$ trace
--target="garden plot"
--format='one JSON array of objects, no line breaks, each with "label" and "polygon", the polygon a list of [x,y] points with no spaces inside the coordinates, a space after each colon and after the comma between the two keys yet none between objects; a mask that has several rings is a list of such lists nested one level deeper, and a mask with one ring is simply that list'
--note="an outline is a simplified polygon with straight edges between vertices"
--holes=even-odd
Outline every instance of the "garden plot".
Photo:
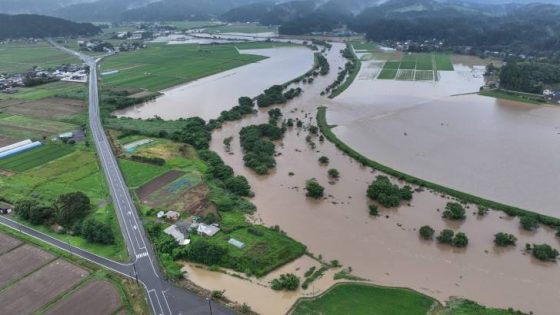
[{"label": "garden plot", "polygon": [[53,160],[60,158],[73,152],[74,148],[69,145],[45,145],[23,153],[14,155],[10,157],[0,160],[0,168],[17,172],[23,172],[47,163]]},{"label": "garden plot", "polygon": [[450,59],[450,56],[446,54],[422,53],[409,53],[402,56],[400,60],[392,60],[386,61],[381,70],[377,76],[377,79],[415,80],[422,81],[438,81],[439,79],[438,71],[453,71],[454,69]]},{"label": "garden plot", "polygon": [[0,254],[2,254],[20,245],[22,242],[16,239],[1,233],[0,234]]},{"label": "garden plot", "polygon": [[62,122],[48,120],[36,118],[17,115],[4,115],[0,117],[0,133],[4,136],[20,139],[25,139],[29,138],[34,139],[40,139],[46,136],[56,135],[61,133],[75,130],[79,126]]},{"label": "garden plot", "polygon": [[[209,210],[214,211],[208,199],[210,189],[206,184],[202,182],[202,178],[200,174],[194,172],[185,174],[182,176],[173,180],[168,180],[174,176],[168,175],[169,178],[159,177],[139,189],[143,196],[142,200],[144,204],[152,208],[170,210],[200,215]],[[154,191],[148,194],[145,193],[152,190]],[[154,189],[156,185],[161,187]]]},{"label": "garden plot", "polygon": [[396,78],[398,80],[406,80],[410,81],[414,80],[415,76],[415,70],[405,69],[399,69],[397,73]]},{"label": "garden plot", "polygon": [[361,70],[359,75],[358,80],[372,80],[376,78],[383,67],[384,62],[377,62],[371,61],[373,62],[368,63],[367,67],[362,68],[362,72]]}]

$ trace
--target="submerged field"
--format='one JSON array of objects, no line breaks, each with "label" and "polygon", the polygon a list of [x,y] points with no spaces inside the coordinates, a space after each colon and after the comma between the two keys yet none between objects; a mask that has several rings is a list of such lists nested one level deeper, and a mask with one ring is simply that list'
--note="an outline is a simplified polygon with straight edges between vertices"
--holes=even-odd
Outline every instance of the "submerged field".
[{"label": "submerged field", "polygon": [[32,41],[21,41],[16,42],[0,44],[0,73],[19,73],[29,71],[34,66],[39,66],[44,68],[48,68],[61,65],[62,64],[77,64],[82,62],[79,59],[55,48],[43,41],[32,42]]},{"label": "submerged field", "polygon": [[104,84],[116,87],[145,89],[151,91],[157,91],[200,78],[264,59],[262,56],[239,54],[236,47],[242,48],[243,44],[209,45],[204,46],[198,45],[175,45],[151,44],[146,49],[110,57],[101,64],[102,72],[118,70],[118,73],[101,77]]}]

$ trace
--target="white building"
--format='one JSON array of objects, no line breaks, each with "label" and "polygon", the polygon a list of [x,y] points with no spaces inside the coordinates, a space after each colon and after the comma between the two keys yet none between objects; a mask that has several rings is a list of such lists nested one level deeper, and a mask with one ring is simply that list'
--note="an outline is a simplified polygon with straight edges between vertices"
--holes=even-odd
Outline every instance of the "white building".
[{"label": "white building", "polygon": [[202,236],[206,236],[211,237],[213,236],[220,231],[220,228],[215,224],[209,225],[203,224],[205,223],[200,223],[197,228],[197,233]]}]

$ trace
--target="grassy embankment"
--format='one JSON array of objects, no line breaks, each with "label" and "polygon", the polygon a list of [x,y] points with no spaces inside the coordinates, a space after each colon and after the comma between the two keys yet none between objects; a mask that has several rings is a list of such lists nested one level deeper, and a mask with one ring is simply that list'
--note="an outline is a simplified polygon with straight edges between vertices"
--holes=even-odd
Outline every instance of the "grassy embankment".
[{"label": "grassy embankment", "polygon": [[251,24],[243,23],[234,23],[230,24],[218,25],[211,26],[207,26],[206,29],[209,33],[245,33],[249,34],[254,33],[268,33],[272,32],[275,33],[278,31],[277,27],[267,26],[260,25],[256,23],[249,23]]},{"label": "grassy embankment", "polygon": [[336,97],[346,90],[353,82],[358,74],[361,68],[361,60],[357,57],[351,44],[347,43],[347,48],[351,54],[351,60],[348,60],[354,64],[354,65],[346,76],[344,81],[340,85],[335,88],[329,96],[331,99]]},{"label": "grassy embankment", "polygon": [[0,73],[9,73],[9,74],[25,72],[30,70],[34,66],[39,66],[46,69],[63,64],[81,64],[81,61],[77,58],[71,55],[65,53],[53,47],[44,41],[40,41],[36,43],[23,41],[13,42],[0,44]]},{"label": "grassy embankment", "polygon": [[[150,314],[149,306],[146,304],[145,291],[142,285],[137,283],[131,279],[125,278],[118,274],[114,273],[86,260],[80,258],[58,248],[42,242],[34,238],[18,232],[10,228],[0,225],[0,232],[18,239],[22,241],[36,246],[54,255],[59,258],[69,261],[76,265],[89,271],[90,275],[80,283],[84,284],[87,281],[92,279],[109,281],[117,288],[123,304],[122,310],[129,314]],[[80,287],[74,287],[67,294],[76,291]]]},{"label": "grassy embankment", "polygon": [[536,94],[525,93],[513,91],[499,90],[489,90],[485,91],[482,91],[478,94],[485,96],[513,101],[526,103],[531,104],[540,105],[547,104],[543,96]]},{"label": "grassy embankment", "polygon": [[375,286],[366,284],[354,284],[342,283],[334,286],[316,298],[302,298],[297,301],[289,313],[294,315],[305,314],[323,314],[328,315],[335,314],[378,315],[424,315],[428,314],[437,315],[470,315],[474,314],[481,315],[508,315],[523,314],[512,310],[508,310],[488,308],[466,300],[452,300],[445,307],[435,300],[418,292],[407,289]]},{"label": "grassy embankment", "polygon": [[456,198],[464,202],[485,206],[489,208],[502,211],[511,216],[531,216],[535,218],[543,224],[553,227],[560,227],[560,219],[544,215],[534,212],[500,203],[459,191],[409,175],[374,161],[362,155],[341,141],[332,131],[326,120],[326,107],[319,107],[317,115],[317,122],[320,129],[324,136],[341,150],[362,164],[368,166],[386,173],[408,182],[414,184],[443,193]]}]

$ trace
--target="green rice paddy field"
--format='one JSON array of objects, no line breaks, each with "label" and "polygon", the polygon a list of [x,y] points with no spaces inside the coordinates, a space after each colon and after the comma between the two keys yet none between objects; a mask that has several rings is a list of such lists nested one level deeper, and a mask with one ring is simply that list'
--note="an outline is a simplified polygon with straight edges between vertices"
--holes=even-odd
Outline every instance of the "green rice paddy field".
[{"label": "green rice paddy field", "polygon": [[23,172],[62,157],[74,151],[73,147],[69,145],[44,145],[44,146],[36,148],[21,154],[2,159],[0,159],[0,168],[17,172]]},{"label": "green rice paddy field", "polygon": [[60,81],[27,88],[19,88],[17,94],[6,94],[0,93],[0,101],[10,99],[33,100],[37,100],[45,98],[57,96],[74,98],[79,99],[85,99],[86,95],[86,85],[81,83],[64,82]]},{"label": "green rice paddy field", "polygon": [[76,125],[58,121],[35,118],[27,116],[3,114],[0,118],[0,135],[7,136],[16,139],[42,139],[43,137],[47,137],[74,130],[79,127]]},{"label": "green rice paddy field", "polygon": [[72,64],[81,63],[80,60],[73,56],[56,49],[44,41],[34,42],[21,41],[19,42],[0,44],[0,73],[18,73],[28,71],[34,66],[40,66],[44,68],[47,68],[64,64]]},{"label": "green rice paddy field", "polygon": [[[242,44],[210,45],[205,46],[195,45],[174,45],[154,44],[145,49],[109,57],[101,64],[102,71],[119,70],[117,74],[110,75],[103,77],[103,83],[115,87],[148,89],[153,92],[241,66],[264,59],[265,57],[253,55],[239,54],[236,47],[243,48],[247,45]],[[262,43],[261,48],[265,47],[266,43]],[[254,43],[249,48],[256,48]]]},{"label": "green rice paddy field", "polygon": [[421,81],[422,80],[427,80],[429,81],[438,79],[437,71],[453,71],[454,69],[450,59],[450,56],[446,54],[424,53],[407,53],[399,60],[390,60],[385,63],[377,78],[382,79],[413,80]]}]

